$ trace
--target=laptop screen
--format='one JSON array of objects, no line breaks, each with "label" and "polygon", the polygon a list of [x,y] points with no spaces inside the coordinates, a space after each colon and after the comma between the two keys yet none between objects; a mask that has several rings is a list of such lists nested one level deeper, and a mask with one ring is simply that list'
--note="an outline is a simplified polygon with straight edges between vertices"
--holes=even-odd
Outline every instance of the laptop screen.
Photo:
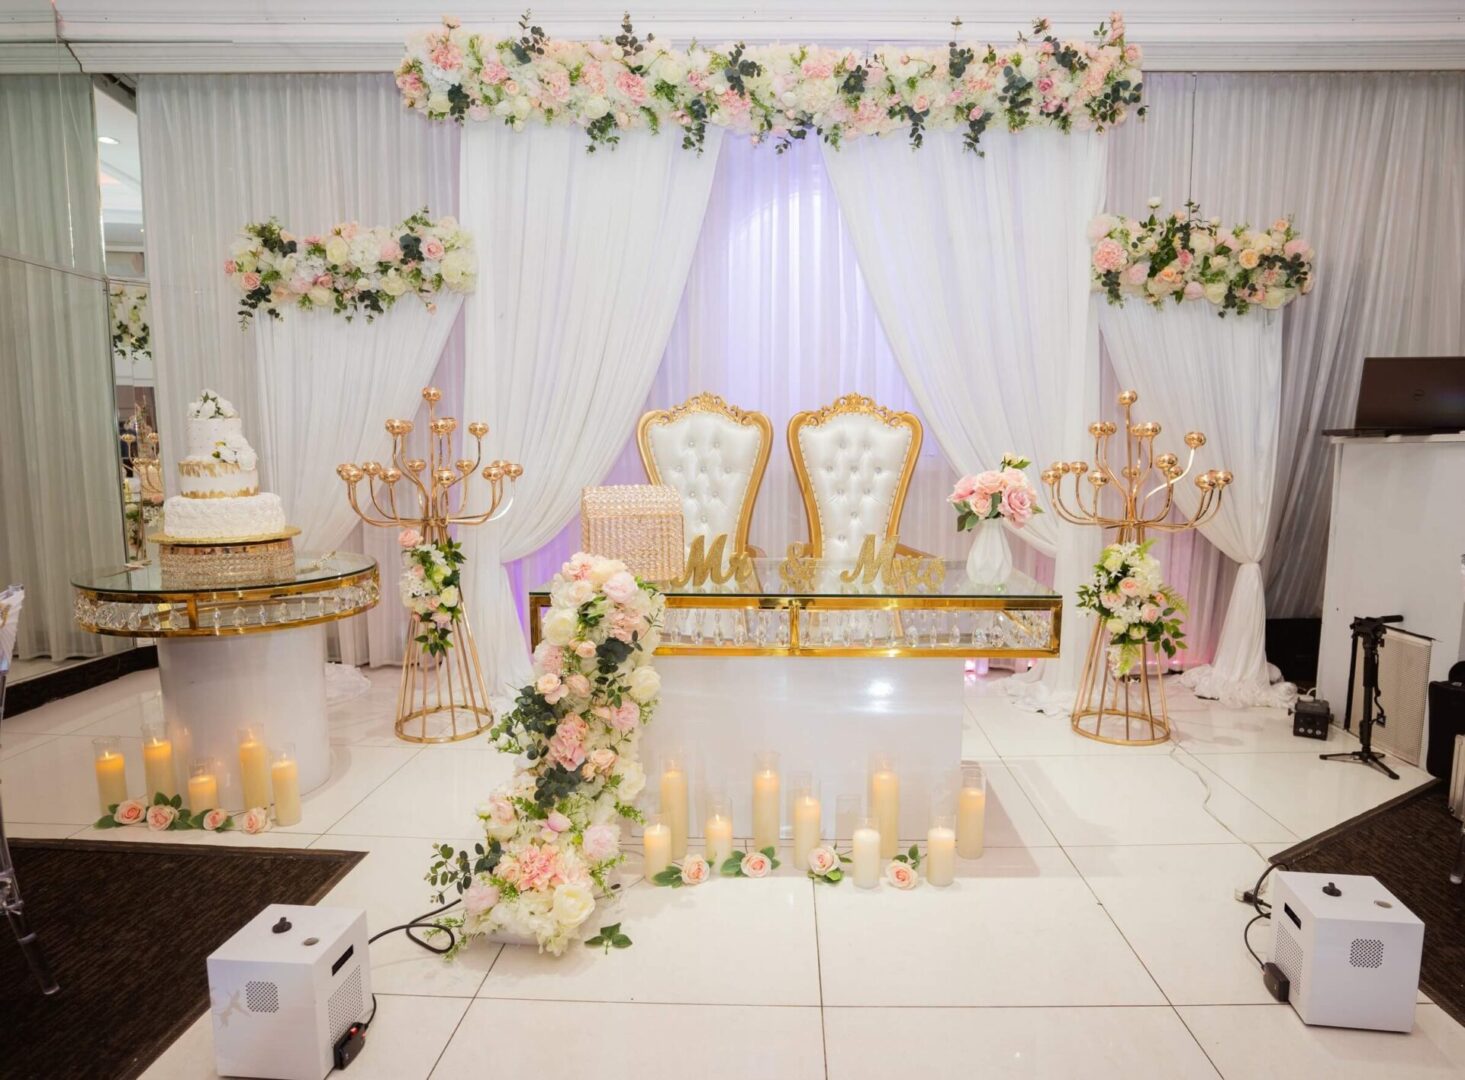
[{"label": "laptop screen", "polygon": [[1383,429],[1391,432],[1448,432],[1465,431],[1465,357],[1371,357],[1365,358],[1354,425],[1361,430]]}]

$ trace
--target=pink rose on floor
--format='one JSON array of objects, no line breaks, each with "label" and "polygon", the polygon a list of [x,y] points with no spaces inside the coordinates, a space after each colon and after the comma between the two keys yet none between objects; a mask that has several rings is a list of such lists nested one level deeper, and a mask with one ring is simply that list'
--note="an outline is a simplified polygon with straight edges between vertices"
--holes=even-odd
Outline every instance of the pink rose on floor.
[{"label": "pink rose on floor", "polygon": [[232,260],[226,260],[224,264],[224,269],[225,273],[231,275],[236,271],[236,263]]},{"label": "pink rose on floor", "polygon": [[400,546],[404,549],[409,549],[418,546],[422,543],[422,536],[416,529],[406,529],[399,534],[398,541]]},{"label": "pink rose on floor", "polygon": [[1128,257],[1123,245],[1111,238],[1105,238],[1096,245],[1092,258],[1093,265],[1101,271],[1106,272],[1118,271],[1124,267],[1128,261]]},{"label": "pink rose on floor", "polygon": [[839,866],[839,860],[835,853],[827,847],[813,847],[808,853],[807,859],[810,872],[822,877],[827,875]]},{"label": "pink rose on floor", "polygon": [[620,571],[608,578],[602,587],[605,594],[611,601],[617,604],[624,604],[632,598],[638,590],[635,578],[627,571]]},{"label": "pink rose on floor", "polygon": [[742,858],[740,866],[742,875],[751,878],[765,878],[772,871],[771,862],[767,855],[761,852],[750,852]]},{"label": "pink rose on floor", "polygon": [[596,655],[597,647],[593,642],[586,640],[582,640],[574,643],[573,647],[576,655],[582,659],[588,659]]},{"label": "pink rose on floor", "polygon": [[441,241],[435,238],[430,237],[423,241],[422,246],[422,251],[424,258],[431,260],[440,260],[445,253],[445,248]]},{"label": "pink rose on floor", "polygon": [[261,283],[260,275],[254,272],[250,272],[243,275],[241,281],[242,287],[247,291],[252,291],[258,288]]},{"label": "pink rose on floor", "polygon": [[566,685],[570,693],[579,697],[588,697],[591,689],[590,682],[585,675],[577,673],[570,676],[566,681]]},{"label": "pink rose on floor", "polygon": [[150,806],[147,812],[147,827],[153,831],[167,831],[178,818],[178,810],[167,803]]},{"label": "pink rose on floor", "polygon": [[253,835],[267,831],[270,827],[268,812],[265,807],[254,807],[245,812],[240,820],[240,827],[244,833]]},{"label": "pink rose on floor", "polygon": [[915,869],[905,862],[893,861],[886,868],[885,877],[887,882],[898,889],[907,890],[915,887],[919,882],[919,878]]},{"label": "pink rose on floor", "polygon": [[706,881],[710,875],[710,867],[703,855],[689,854],[682,862],[680,877],[684,885],[697,885]]},{"label": "pink rose on floor", "polygon": [[201,821],[202,828],[207,831],[219,831],[229,821],[229,814],[225,809],[209,809]]},{"label": "pink rose on floor", "polygon": [[149,806],[143,799],[127,799],[118,803],[113,814],[113,820],[120,825],[133,825],[142,823],[147,817]]},{"label": "pink rose on floor", "polygon": [[1033,514],[1033,496],[1031,491],[1025,488],[1009,488],[1003,494],[1001,504],[1001,512],[1006,517],[1016,526],[1020,527],[1026,524]]},{"label": "pink rose on floor", "polygon": [[626,701],[613,709],[610,722],[615,729],[624,733],[633,730],[638,724],[640,717],[640,707],[633,701]]},{"label": "pink rose on floor", "polygon": [[487,913],[499,902],[499,890],[490,883],[476,881],[465,890],[463,897],[464,910],[472,917],[480,917]]},{"label": "pink rose on floor", "polygon": [[583,835],[581,848],[585,858],[594,863],[602,862],[615,856],[619,850],[619,828],[612,824],[593,825],[586,829]]},{"label": "pink rose on floor", "polygon": [[1198,281],[1191,281],[1186,284],[1184,291],[1184,297],[1188,300],[1195,300],[1203,298],[1205,294],[1204,286]]},{"label": "pink rose on floor", "polygon": [[1142,595],[1142,587],[1140,583],[1136,578],[1128,577],[1120,581],[1118,588],[1119,593],[1128,598],[1134,598]]},{"label": "pink rose on floor", "polygon": [[572,826],[570,819],[565,815],[558,811],[552,811],[548,816],[546,820],[547,827],[555,833],[562,833],[569,830]]}]

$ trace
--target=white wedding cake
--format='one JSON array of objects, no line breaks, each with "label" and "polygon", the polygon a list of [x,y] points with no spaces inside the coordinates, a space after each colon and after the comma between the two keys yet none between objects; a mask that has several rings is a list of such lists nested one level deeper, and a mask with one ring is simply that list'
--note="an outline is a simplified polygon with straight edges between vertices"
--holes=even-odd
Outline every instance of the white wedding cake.
[{"label": "white wedding cake", "polygon": [[237,540],[279,536],[287,527],[282,502],[276,494],[259,492],[257,455],[242,433],[242,422],[232,404],[207,389],[189,407],[187,426],[187,455],[178,464],[182,494],[168,498],[164,506],[166,536],[182,540]]}]

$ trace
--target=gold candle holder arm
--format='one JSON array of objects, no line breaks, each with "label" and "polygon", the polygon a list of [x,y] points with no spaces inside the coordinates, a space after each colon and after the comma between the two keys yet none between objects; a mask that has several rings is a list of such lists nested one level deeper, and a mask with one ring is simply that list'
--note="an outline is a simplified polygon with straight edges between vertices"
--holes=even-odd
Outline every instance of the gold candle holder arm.
[{"label": "gold candle holder arm", "polygon": [[392,519],[374,519],[371,514],[363,510],[358,502],[357,486],[364,475],[360,467],[348,462],[337,467],[337,473],[346,484],[347,496],[352,509],[365,523],[379,527],[390,527],[397,523]]}]

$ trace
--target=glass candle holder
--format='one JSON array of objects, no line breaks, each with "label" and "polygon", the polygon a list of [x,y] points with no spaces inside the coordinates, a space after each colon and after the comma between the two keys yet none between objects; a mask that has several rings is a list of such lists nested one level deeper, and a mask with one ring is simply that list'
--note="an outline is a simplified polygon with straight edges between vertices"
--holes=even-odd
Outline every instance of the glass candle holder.
[{"label": "glass candle holder", "polygon": [[704,820],[705,858],[715,871],[733,852],[733,818],[731,801],[725,789],[717,788],[706,791],[706,815]]},{"label": "glass candle holder", "polygon": [[215,762],[210,759],[202,759],[191,764],[187,787],[190,810],[196,814],[205,810],[219,808],[217,769]]},{"label": "glass candle holder", "polygon": [[294,743],[286,743],[274,750],[271,756],[270,778],[275,808],[275,825],[286,826],[297,824],[301,819],[302,813],[298,767]]},{"label": "glass candle holder", "polygon": [[875,818],[880,834],[882,858],[892,858],[899,849],[900,786],[893,759],[888,753],[877,752],[870,755],[868,778],[869,786],[868,797],[871,816]]},{"label": "glass candle holder", "polygon": [[957,852],[964,859],[980,858],[984,849],[984,839],[986,792],[986,777],[980,765],[964,765],[961,770],[961,786],[957,793],[956,812]]},{"label": "glass candle holder", "polygon": [[881,838],[877,819],[868,816],[859,820],[852,831],[852,873],[855,885],[861,888],[873,888],[878,884],[881,864]]},{"label": "glass candle holder", "polygon": [[660,813],[647,814],[646,824],[643,833],[644,854],[643,867],[643,877],[649,881],[657,874],[666,869],[672,861],[671,854],[671,829],[664,822]]},{"label": "glass candle holder", "polygon": [[779,757],[776,752],[764,752],[755,755],[752,784],[753,840],[755,851],[778,844],[780,830],[780,788]]},{"label": "glass candle holder", "polygon": [[171,799],[178,791],[173,744],[168,735],[166,721],[161,718],[153,718],[144,722],[142,726],[144,768],[146,785],[146,795],[150,802],[154,794],[160,793]]},{"label": "glass candle holder", "polygon": [[792,823],[793,845],[792,858],[795,868],[808,870],[808,852],[821,842],[821,805],[818,790],[807,771],[791,774],[789,786],[790,794],[789,816]]},{"label": "glass candle holder", "polygon": [[865,815],[862,795],[847,793],[836,796],[836,809],[834,839],[839,840],[851,840],[855,829]]},{"label": "glass candle holder", "polygon": [[253,726],[238,728],[238,752],[243,800],[245,810],[261,807],[268,808],[270,800],[269,754],[261,730]]},{"label": "glass candle holder", "polygon": [[105,815],[110,814],[117,805],[127,800],[126,762],[120,748],[119,740],[113,737],[100,737],[92,739],[94,754],[94,767],[100,812]]}]

